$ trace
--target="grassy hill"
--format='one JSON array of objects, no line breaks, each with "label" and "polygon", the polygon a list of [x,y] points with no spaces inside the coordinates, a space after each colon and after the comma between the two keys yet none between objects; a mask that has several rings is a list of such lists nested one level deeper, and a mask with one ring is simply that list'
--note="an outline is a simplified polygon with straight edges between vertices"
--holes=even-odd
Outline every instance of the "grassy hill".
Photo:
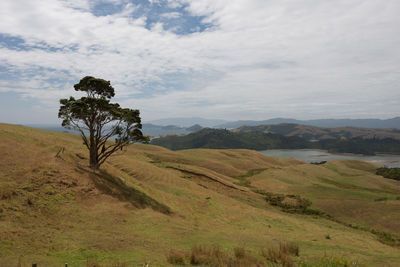
[{"label": "grassy hill", "polygon": [[[400,182],[374,175],[376,166],[358,161],[336,161],[321,165],[314,165],[295,160],[271,158],[254,151],[240,149],[232,150],[193,149],[175,152],[154,145],[131,145],[126,150],[110,158],[100,172],[93,173],[88,167],[87,153],[79,136],[5,124],[0,125],[0,266],[17,266],[19,261],[23,267],[35,262],[42,266],[60,266],[67,261],[70,266],[84,266],[89,262],[97,262],[97,266],[115,266],[119,263],[129,266],[142,266],[145,262],[152,266],[168,266],[171,262],[200,263],[209,257],[220,262],[235,261],[238,266],[251,266],[250,262],[276,261],[290,266],[290,262],[303,266],[321,266],[323,261],[339,262],[343,258],[358,263],[362,266],[400,266],[399,234],[400,230]],[[290,253],[292,247],[298,247],[299,253]]]}]

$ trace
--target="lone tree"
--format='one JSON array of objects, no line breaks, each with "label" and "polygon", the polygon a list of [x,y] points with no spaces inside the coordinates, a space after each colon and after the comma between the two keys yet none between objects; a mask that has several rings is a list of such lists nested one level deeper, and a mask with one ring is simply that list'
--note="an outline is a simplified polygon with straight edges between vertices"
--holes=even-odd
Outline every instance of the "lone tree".
[{"label": "lone tree", "polygon": [[[114,90],[109,81],[88,76],[80,79],[80,82],[74,85],[75,90],[86,92],[86,96],[76,100],[72,95],[69,99],[60,99],[60,107],[58,117],[63,119],[62,126],[68,129],[74,129],[80,132],[85,146],[88,148],[90,157],[90,167],[95,170],[99,168],[106,160],[110,156],[114,153],[130,143],[140,141],[145,142],[149,141],[142,133],[140,129],[142,128],[139,110],[125,108],[121,108],[119,104],[115,103],[110,103],[110,99],[115,95]],[[114,142],[106,142],[111,138],[115,138]]]}]

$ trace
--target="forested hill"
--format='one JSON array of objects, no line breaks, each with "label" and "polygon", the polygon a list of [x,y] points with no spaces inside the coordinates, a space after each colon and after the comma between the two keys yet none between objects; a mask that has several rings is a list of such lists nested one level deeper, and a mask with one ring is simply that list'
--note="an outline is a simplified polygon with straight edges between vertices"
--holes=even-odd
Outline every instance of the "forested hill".
[{"label": "forested hill", "polygon": [[253,126],[243,126],[234,130],[234,131],[247,132],[259,132],[279,134],[287,136],[296,136],[304,138],[308,140],[343,139],[359,138],[366,139],[382,139],[391,138],[400,140],[400,129],[391,128],[387,129],[362,128],[352,127],[324,128],[312,126],[289,123],[283,123],[281,124],[276,124]]},{"label": "forested hill", "polygon": [[207,128],[197,132],[183,136],[168,136],[152,140],[151,144],[162,146],[174,150],[178,150],[196,148],[213,148],[217,149],[230,148],[242,148],[258,150],[275,149],[302,149],[306,148],[315,149],[326,149],[332,152],[351,153],[370,155],[377,153],[400,153],[400,141],[392,138],[385,138],[381,139],[375,138],[368,139],[359,137],[346,139],[342,138],[325,139],[317,142],[312,142],[304,138],[297,136],[287,136],[271,133],[267,133],[260,131],[231,131],[224,129],[211,129]]},{"label": "forested hill", "polygon": [[217,148],[221,149],[226,148],[244,148],[258,150],[276,148],[306,148],[313,144],[300,137],[287,137],[282,135],[259,132],[235,132],[224,129],[213,129],[207,128],[197,132],[183,136],[168,136],[156,139],[154,139],[151,143],[155,145],[159,145],[173,150],[177,150],[195,148]]}]

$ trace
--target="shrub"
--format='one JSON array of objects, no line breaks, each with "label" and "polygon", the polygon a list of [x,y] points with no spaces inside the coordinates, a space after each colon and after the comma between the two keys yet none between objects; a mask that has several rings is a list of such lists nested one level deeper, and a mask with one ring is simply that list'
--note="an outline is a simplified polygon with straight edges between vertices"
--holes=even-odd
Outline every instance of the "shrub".
[{"label": "shrub", "polygon": [[376,174],[379,175],[383,176],[383,177],[396,180],[400,180],[400,168],[395,168],[381,167],[376,170]]},{"label": "shrub", "polygon": [[0,187],[0,199],[3,200],[8,200],[18,195],[17,191],[10,185],[7,185],[3,187]]},{"label": "shrub", "polygon": [[193,265],[226,267],[230,266],[241,267],[260,266],[264,266],[262,261],[250,254],[246,252],[245,248],[241,247],[234,248],[234,258],[220,249],[219,247],[213,247],[197,246],[192,248],[190,258],[190,263]]},{"label": "shrub", "polygon": [[167,259],[168,263],[169,263],[177,265],[185,265],[185,256],[184,252],[176,250],[170,250],[168,254],[167,255]]},{"label": "shrub", "polygon": [[239,258],[244,258],[246,254],[245,249],[242,247],[238,247],[234,248],[234,254],[236,258],[241,259]]},{"label": "shrub", "polygon": [[252,255],[246,252],[245,248],[241,247],[237,247],[235,248],[234,249],[234,254],[236,259],[228,264],[228,266],[241,266],[245,267],[250,266],[263,266],[263,262],[262,262],[258,259]]},{"label": "shrub", "polygon": [[202,246],[197,246],[192,248],[191,253],[190,259],[190,263],[194,265],[209,265],[213,264],[219,266],[223,266],[225,261],[226,263],[229,259],[228,255],[227,255],[218,247],[214,247],[210,248]]},{"label": "shrub", "polygon": [[261,255],[266,259],[271,262],[276,263],[278,263],[280,261],[280,257],[279,250],[274,248],[270,248],[266,249],[263,248],[261,251]]},{"label": "shrub", "polygon": [[299,256],[299,248],[297,244],[286,242],[281,242],[278,247],[271,247],[267,249],[262,249],[260,254],[270,262],[278,264],[285,267],[289,267],[294,266],[293,260],[291,257],[291,255],[295,256]]},{"label": "shrub", "polygon": [[327,161],[321,161],[319,162],[312,162],[309,164],[320,165],[327,163]]},{"label": "shrub", "polygon": [[294,265],[293,261],[289,255],[282,253],[280,253],[280,262],[283,267],[290,267],[294,266]]},{"label": "shrub", "polygon": [[299,249],[298,245],[294,243],[284,242],[285,243],[280,243],[280,251],[281,251],[286,254],[295,256],[299,256]]},{"label": "shrub", "polygon": [[309,200],[302,197],[298,195],[293,195],[273,194],[275,193],[256,191],[259,193],[265,195],[265,200],[271,205],[280,207],[284,211],[290,213],[296,213],[312,215],[324,215],[324,213],[318,210],[310,209],[312,202]]}]

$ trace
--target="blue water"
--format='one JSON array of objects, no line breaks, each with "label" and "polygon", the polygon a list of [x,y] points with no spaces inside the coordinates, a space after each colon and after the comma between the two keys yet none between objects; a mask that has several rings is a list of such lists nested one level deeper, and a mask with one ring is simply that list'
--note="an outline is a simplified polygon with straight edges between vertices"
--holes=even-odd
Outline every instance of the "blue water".
[{"label": "blue water", "polygon": [[400,155],[393,155],[383,154],[372,156],[367,156],[356,154],[333,154],[323,150],[298,149],[292,150],[284,150],[275,149],[271,150],[259,151],[261,153],[270,156],[284,158],[292,158],[308,162],[332,161],[333,160],[359,160],[368,162],[373,163],[377,165],[391,167],[400,167]]}]

